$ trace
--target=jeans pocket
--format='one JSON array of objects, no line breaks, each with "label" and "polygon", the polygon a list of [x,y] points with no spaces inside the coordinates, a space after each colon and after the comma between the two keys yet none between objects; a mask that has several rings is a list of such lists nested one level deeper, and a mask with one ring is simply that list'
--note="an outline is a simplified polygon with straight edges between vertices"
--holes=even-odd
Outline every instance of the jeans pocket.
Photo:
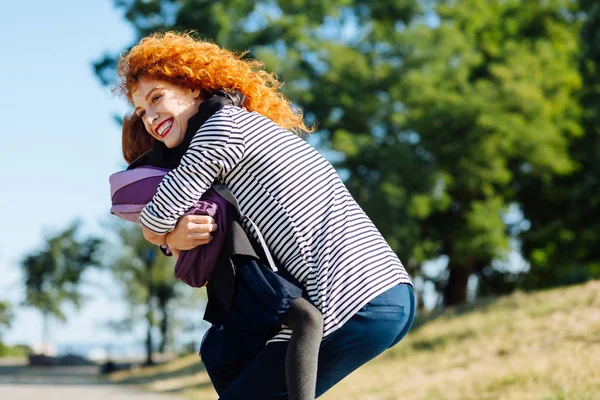
[{"label": "jeans pocket", "polygon": [[404,316],[405,312],[405,307],[400,305],[379,305],[367,304],[364,308],[364,312],[371,317],[377,318],[390,319],[400,319]]}]

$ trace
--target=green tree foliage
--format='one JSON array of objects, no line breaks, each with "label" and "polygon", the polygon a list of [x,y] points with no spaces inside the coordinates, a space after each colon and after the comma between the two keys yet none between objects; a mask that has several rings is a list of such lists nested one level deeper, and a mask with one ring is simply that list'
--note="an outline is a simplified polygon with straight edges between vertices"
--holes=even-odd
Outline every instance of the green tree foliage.
[{"label": "green tree foliage", "polygon": [[5,329],[10,328],[12,319],[13,320],[14,316],[12,312],[12,307],[10,303],[5,301],[0,301],[0,356],[3,356],[6,352],[6,347],[2,341],[2,335]]},{"label": "green tree foliage", "polygon": [[[447,1],[281,0],[277,1],[123,0],[116,2],[141,37],[159,29],[196,30],[221,45],[234,50],[249,50],[249,55],[261,60],[285,82],[283,91],[304,109],[308,123],[319,122],[319,131],[316,140],[323,151],[335,153],[336,164],[349,189],[414,275],[419,275],[422,262],[446,255],[449,267],[439,276],[425,277],[436,282],[447,305],[465,302],[467,282],[472,273],[488,280],[488,287],[498,288],[492,261],[508,255],[512,233],[503,218],[511,204],[521,205],[528,219],[539,205],[523,199],[530,181],[546,184],[577,171],[580,162],[569,154],[572,142],[582,136],[581,113],[577,95],[582,85],[577,63],[580,23],[578,4],[570,0],[536,1]],[[115,55],[108,55],[95,64],[97,74],[107,83],[114,79]]]},{"label": "green tree foliage", "polygon": [[42,248],[25,256],[21,263],[25,279],[25,296],[24,305],[33,307],[41,312],[44,320],[43,335],[44,343],[47,343],[49,318],[53,317],[63,322],[67,319],[62,309],[65,303],[69,303],[78,309],[84,300],[80,290],[83,274],[88,267],[98,266],[100,262],[98,251],[102,242],[101,239],[91,236],[81,239],[79,233],[81,223],[76,221],[64,230],[49,237]]},{"label": "green tree foliage", "polygon": [[[519,200],[514,191],[523,180],[533,176],[546,180],[572,172],[575,166],[569,154],[569,143],[582,133],[578,123],[579,109],[575,93],[581,85],[576,63],[578,22],[572,18],[571,1],[535,2],[473,0],[461,2],[441,1],[435,10],[441,21],[435,29],[421,24],[410,30],[405,37],[408,49],[398,98],[404,105],[405,126],[419,134],[419,142],[430,155],[435,165],[436,189],[445,203],[435,202],[421,213],[424,238],[437,240],[442,254],[449,256],[448,279],[444,294],[446,304],[456,304],[465,300],[467,279],[473,272],[485,279],[490,270],[492,260],[504,257],[509,249],[509,232],[502,218],[511,203]],[[427,204],[436,199],[431,195],[422,200]]]},{"label": "green tree foliage", "polygon": [[6,301],[0,301],[0,334],[3,330],[11,327],[11,323],[14,317],[12,309],[12,305]]},{"label": "green tree foliage", "polygon": [[14,320],[14,314],[13,307],[11,303],[7,301],[0,301],[0,357],[23,357],[27,355],[31,351],[28,346],[24,345],[20,345],[8,346],[2,342],[2,336],[6,329],[10,329],[12,325],[12,321]]},{"label": "green tree foliage", "polygon": [[579,69],[582,81],[581,89],[578,94],[582,110],[580,118],[584,133],[570,143],[569,150],[575,164],[575,173],[565,176],[540,177],[532,174],[526,177],[522,177],[518,192],[520,200],[524,206],[525,216],[531,223],[531,228],[522,234],[524,253],[531,262],[531,270],[524,283],[525,287],[535,288],[576,283],[600,276],[600,250],[597,245],[600,241],[600,168],[597,161],[600,157],[600,4],[593,1],[581,1],[578,16],[583,17],[583,26],[581,32],[581,52],[579,56]]}]

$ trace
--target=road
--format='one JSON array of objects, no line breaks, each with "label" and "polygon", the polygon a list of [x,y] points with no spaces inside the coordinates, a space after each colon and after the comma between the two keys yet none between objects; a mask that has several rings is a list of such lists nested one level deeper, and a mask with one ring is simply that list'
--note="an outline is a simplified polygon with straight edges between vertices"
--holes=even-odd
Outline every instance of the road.
[{"label": "road", "polygon": [[181,400],[180,397],[145,392],[139,389],[127,386],[111,384],[102,379],[98,374],[98,366],[72,367],[30,367],[23,365],[16,365],[10,366],[0,365],[0,399],[5,400],[68,400],[72,399],[93,400]]}]

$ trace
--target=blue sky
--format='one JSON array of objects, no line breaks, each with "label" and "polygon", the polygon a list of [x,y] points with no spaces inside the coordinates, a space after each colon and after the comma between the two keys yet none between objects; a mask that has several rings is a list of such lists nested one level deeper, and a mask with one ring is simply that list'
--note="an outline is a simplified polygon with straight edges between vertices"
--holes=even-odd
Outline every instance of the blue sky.
[{"label": "blue sky", "polygon": [[[2,18],[0,29],[2,60],[0,64],[0,118],[2,122],[0,160],[2,175],[0,206],[3,227],[0,231],[0,300],[9,300],[17,307],[23,296],[19,262],[23,255],[41,246],[45,235],[63,229],[76,217],[83,218],[87,232],[101,232],[99,222],[107,219],[110,201],[108,176],[122,167],[120,148],[120,132],[111,115],[124,113],[127,109],[125,102],[111,96],[108,89],[101,87],[93,72],[92,62],[104,53],[119,51],[132,42],[135,33],[122,18],[119,10],[114,9],[112,0],[81,1],[77,0],[45,1],[6,1],[0,7]],[[90,284],[85,292],[92,298],[80,312],[68,309],[69,321],[66,325],[51,324],[52,338],[59,341],[111,340],[114,334],[101,328],[103,319],[117,316],[125,311],[107,274],[92,274],[87,277]],[[2,336],[9,343],[36,343],[41,339],[41,319],[35,310],[18,307],[12,328]]]}]

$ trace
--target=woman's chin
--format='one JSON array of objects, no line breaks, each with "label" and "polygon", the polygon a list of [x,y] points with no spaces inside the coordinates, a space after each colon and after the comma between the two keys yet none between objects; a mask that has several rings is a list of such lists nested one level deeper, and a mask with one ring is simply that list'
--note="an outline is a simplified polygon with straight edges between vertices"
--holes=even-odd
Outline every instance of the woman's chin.
[{"label": "woman's chin", "polygon": [[175,148],[180,145],[183,141],[183,138],[176,139],[167,137],[163,141],[166,147],[171,149]]}]

